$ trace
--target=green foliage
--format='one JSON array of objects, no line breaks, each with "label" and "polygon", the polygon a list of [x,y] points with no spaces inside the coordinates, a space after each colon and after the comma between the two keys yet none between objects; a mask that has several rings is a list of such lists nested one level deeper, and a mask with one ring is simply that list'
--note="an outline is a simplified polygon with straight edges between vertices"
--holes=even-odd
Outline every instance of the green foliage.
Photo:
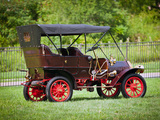
[{"label": "green foliage", "polygon": [[160,25],[160,21],[154,17],[158,16],[158,13],[154,11],[150,11],[148,12],[143,12],[137,15],[135,15],[131,16],[128,22],[128,26],[130,26],[127,33],[130,37],[130,41],[138,41],[138,37],[140,37],[141,41],[155,41],[160,39],[160,36],[158,26]]},{"label": "green foliage", "polygon": [[0,47],[7,46],[8,45],[8,41],[4,36],[3,38],[0,34]]},{"label": "green foliage", "polygon": [[143,11],[147,11],[148,10],[148,6],[151,6],[156,4],[156,1],[159,1],[157,0],[118,0],[120,4],[120,6],[126,9],[131,13],[134,14],[138,14]]},{"label": "green foliage", "polygon": [[[55,24],[59,23],[60,24],[86,24],[102,26],[111,26],[114,36],[118,38],[119,39],[126,39],[126,33],[128,28],[127,23],[128,16],[127,18],[127,11],[120,9],[117,2],[110,0],[101,1],[103,0],[98,1],[96,0],[89,1],[91,0],[81,0],[75,1],[71,0],[65,1],[55,1],[49,0],[47,1],[42,2],[42,4],[40,16],[41,16],[38,21],[40,23]],[[109,37],[105,37],[105,39],[103,39],[103,42],[106,42],[112,39]],[[80,41],[84,41],[84,37],[77,42],[80,43]],[[89,40],[88,44],[89,43],[94,43],[93,40]]]},{"label": "green foliage", "polygon": [[[129,27],[127,31],[127,32],[126,36],[130,37],[130,41],[138,41],[138,38],[141,38],[141,41],[156,41],[160,39],[159,29],[160,23],[159,18],[160,20],[160,9],[154,8],[159,6],[157,5],[158,0],[119,0],[119,5],[129,12],[130,14],[130,18],[129,18],[127,23]],[[150,7],[151,9],[148,8]]]},{"label": "green foliage", "polygon": [[[29,0],[31,1],[23,0],[13,0],[7,1],[8,0],[3,0],[0,4],[0,47],[10,46],[14,46],[19,43],[16,30],[16,26],[18,26],[38,23],[39,24],[85,24],[103,26],[111,26],[111,30],[113,34],[117,41],[121,40],[125,41],[129,36],[131,41],[137,41],[137,37],[141,37],[143,41],[150,41],[149,37],[154,41],[159,40],[160,38],[159,33],[158,35],[159,30],[160,22],[159,23],[160,15],[158,9],[152,9],[152,11],[149,11],[148,6],[156,6],[156,0],[114,0],[63,0],[59,1],[55,0]],[[63,42],[63,44],[69,44],[75,37],[68,38],[66,37]],[[112,42],[111,37],[105,36],[102,40],[103,43],[107,43],[108,41]],[[84,38],[82,36],[77,43],[84,43]],[[89,36],[88,43],[94,43]],[[53,38],[53,42],[57,42],[57,38]],[[99,35],[94,35],[94,38],[101,36]]]},{"label": "green foliage", "polygon": [[4,38],[2,39],[0,39],[0,42],[2,47],[9,46],[13,46],[18,43],[17,33],[16,28],[18,26],[30,24],[34,24],[38,18],[38,12],[39,6],[38,2],[32,0],[30,1],[22,1],[20,2],[15,0],[11,2],[5,2],[0,3],[0,38]]}]

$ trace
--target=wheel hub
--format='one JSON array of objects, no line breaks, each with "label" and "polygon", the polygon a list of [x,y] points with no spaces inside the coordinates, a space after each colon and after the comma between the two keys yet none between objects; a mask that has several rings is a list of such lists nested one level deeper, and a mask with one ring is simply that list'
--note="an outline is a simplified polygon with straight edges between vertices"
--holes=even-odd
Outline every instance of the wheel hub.
[{"label": "wheel hub", "polygon": [[132,91],[136,91],[137,87],[137,85],[135,84],[131,84],[131,89]]},{"label": "wheel hub", "polygon": [[64,92],[63,88],[58,88],[57,90],[57,94],[61,96],[65,95],[64,94]]},{"label": "wheel hub", "polygon": [[33,89],[32,94],[33,96],[37,97],[41,97],[43,94],[43,90],[35,89]]},{"label": "wheel hub", "polygon": [[43,88],[39,86],[40,87],[30,87],[29,85],[28,90],[28,94],[31,100],[34,101],[42,101],[44,99],[46,95],[44,93],[44,89]]}]

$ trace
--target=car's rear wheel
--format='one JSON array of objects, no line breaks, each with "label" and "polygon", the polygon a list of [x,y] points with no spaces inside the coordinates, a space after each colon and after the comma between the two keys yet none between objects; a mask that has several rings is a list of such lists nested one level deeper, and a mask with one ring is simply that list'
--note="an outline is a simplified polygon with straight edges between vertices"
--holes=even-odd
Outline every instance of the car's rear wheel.
[{"label": "car's rear wheel", "polygon": [[55,77],[48,82],[46,89],[46,93],[47,97],[49,100],[49,101],[60,102],[66,101],[71,99],[73,93],[73,89],[71,83],[67,78],[59,76]]},{"label": "car's rear wheel", "polygon": [[131,97],[134,98],[139,97],[143,97],[145,95],[146,91],[147,88],[146,83],[144,79],[141,75],[137,74],[131,74],[127,76],[126,76],[123,81],[121,85],[121,88],[123,96],[127,98]]},{"label": "car's rear wheel", "polygon": [[118,86],[112,87],[108,87],[106,86],[110,86],[111,83],[110,83],[108,79],[107,82],[105,84],[100,82],[96,85],[99,86],[103,86],[101,88],[97,88],[97,92],[100,97],[107,98],[115,98],[119,96],[120,92],[120,87]]},{"label": "car's rear wheel", "polygon": [[31,86],[31,83],[29,82],[28,81],[24,87],[23,92],[24,97],[26,100],[37,101],[43,101],[47,100],[47,98],[45,92],[45,88],[40,86]]}]

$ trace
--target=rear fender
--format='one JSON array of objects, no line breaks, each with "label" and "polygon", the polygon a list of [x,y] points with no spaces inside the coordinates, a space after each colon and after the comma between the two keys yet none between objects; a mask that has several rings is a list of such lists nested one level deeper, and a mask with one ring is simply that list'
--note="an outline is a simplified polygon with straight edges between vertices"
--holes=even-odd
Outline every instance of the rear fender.
[{"label": "rear fender", "polygon": [[134,73],[143,73],[144,72],[144,68],[133,68],[131,69],[126,69],[121,72],[112,80],[111,85],[111,86],[115,86],[118,82],[122,82],[124,77],[129,74]]},{"label": "rear fender", "polygon": [[[74,89],[75,88],[77,87],[75,82],[75,78],[72,76],[73,75],[68,72],[63,70],[47,70],[50,71],[52,73],[53,73],[57,76],[62,76],[67,78],[71,83]],[[54,77],[55,77],[55,76],[54,75]]]}]

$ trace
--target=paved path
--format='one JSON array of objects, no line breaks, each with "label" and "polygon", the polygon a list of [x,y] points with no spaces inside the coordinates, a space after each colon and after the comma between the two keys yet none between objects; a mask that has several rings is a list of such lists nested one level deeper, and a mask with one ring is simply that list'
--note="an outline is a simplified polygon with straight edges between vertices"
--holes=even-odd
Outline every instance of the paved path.
[{"label": "paved path", "polygon": [[143,73],[139,75],[141,75],[145,78],[153,78],[160,77],[160,73],[158,72],[154,73]]},{"label": "paved path", "polygon": [[6,82],[0,83],[0,86],[17,86],[21,85],[22,82],[20,81],[18,82]]}]

